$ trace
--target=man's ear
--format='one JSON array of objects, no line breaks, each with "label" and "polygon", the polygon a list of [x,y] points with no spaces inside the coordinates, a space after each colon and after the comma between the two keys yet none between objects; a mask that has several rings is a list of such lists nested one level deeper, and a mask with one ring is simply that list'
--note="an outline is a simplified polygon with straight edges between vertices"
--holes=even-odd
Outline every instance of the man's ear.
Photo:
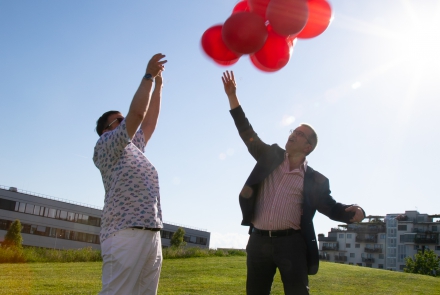
[{"label": "man's ear", "polygon": [[313,148],[311,144],[307,144],[307,145],[304,149],[304,150],[306,154],[307,155],[311,153],[313,149]]}]

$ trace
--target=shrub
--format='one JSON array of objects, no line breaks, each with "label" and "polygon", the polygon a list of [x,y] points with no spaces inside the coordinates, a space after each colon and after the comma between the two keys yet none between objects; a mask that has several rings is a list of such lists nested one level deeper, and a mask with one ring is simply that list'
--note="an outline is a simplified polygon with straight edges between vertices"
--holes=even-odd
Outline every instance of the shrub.
[{"label": "shrub", "polygon": [[22,243],[23,241],[21,233],[22,227],[20,222],[17,218],[10,226],[5,236],[4,240],[3,244],[2,242],[3,247],[11,247],[19,249],[23,248],[22,247]]},{"label": "shrub", "polygon": [[179,227],[176,232],[172,235],[170,242],[171,246],[174,247],[184,247],[186,244],[186,242],[184,242],[184,237],[185,233],[184,229]]}]

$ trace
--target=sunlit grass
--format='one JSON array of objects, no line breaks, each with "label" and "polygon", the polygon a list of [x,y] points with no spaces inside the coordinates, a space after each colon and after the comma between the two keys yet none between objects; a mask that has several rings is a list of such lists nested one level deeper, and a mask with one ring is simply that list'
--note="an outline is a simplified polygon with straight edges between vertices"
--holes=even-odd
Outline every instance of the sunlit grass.
[{"label": "sunlit grass", "polygon": [[[0,294],[42,294],[46,295],[57,294],[97,294],[101,287],[101,262],[76,263],[40,263],[0,264]],[[218,294],[225,295],[245,294],[246,256],[231,256],[227,257],[211,257],[176,259],[164,259],[158,294],[176,295],[191,294]],[[321,263],[320,271],[314,276],[310,276],[311,294],[412,294],[440,294],[440,278],[353,266],[331,263]],[[272,295],[278,295],[284,294],[279,274],[277,273],[273,286]]]}]

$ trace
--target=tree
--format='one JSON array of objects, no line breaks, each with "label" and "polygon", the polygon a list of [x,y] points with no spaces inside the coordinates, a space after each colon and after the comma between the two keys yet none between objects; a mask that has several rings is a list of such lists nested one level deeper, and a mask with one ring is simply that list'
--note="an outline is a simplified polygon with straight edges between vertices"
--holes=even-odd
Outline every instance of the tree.
[{"label": "tree", "polygon": [[172,235],[170,243],[172,247],[184,247],[186,244],[186,242],[184,242],[184,237],[185,233],[184,229],[179,227],[176,232]]},{"label": "tree", "polygon": [[410,257],[406,257],[406,267],[404,268],[404,272],[435,276],[440,272],[440,259],[433,250],[427,249],[423,251],[420,251],[414,255],[414,259]]},{"label": "tree", "polygon": [[7,247],[12,247],[20,249],[22,248],[22,241],[23,241],[21,233],[22,227],[21,222],[17,219],[12,223],[7,232],[4,239],[3,245]]}]

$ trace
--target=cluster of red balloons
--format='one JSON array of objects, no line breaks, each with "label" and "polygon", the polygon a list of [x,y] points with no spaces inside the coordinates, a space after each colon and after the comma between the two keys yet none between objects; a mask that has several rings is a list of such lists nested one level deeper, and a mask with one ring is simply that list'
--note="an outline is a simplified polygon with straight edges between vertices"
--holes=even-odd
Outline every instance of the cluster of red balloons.
[{"label": "cluster of red balloons", "polygon": [[249,54],[252,64],[264,72],[272,72],[280,70],[289,62],[297,38],[304,39],[316,37],[326,30],[330,23],[332,15],[331,7],[326,0],[242,0],[236,4],[230,17],[222,24],[213,26],[206,30],[201,39],[202,49],[216,63],[224,66],[233,65],[244,55]]}]

